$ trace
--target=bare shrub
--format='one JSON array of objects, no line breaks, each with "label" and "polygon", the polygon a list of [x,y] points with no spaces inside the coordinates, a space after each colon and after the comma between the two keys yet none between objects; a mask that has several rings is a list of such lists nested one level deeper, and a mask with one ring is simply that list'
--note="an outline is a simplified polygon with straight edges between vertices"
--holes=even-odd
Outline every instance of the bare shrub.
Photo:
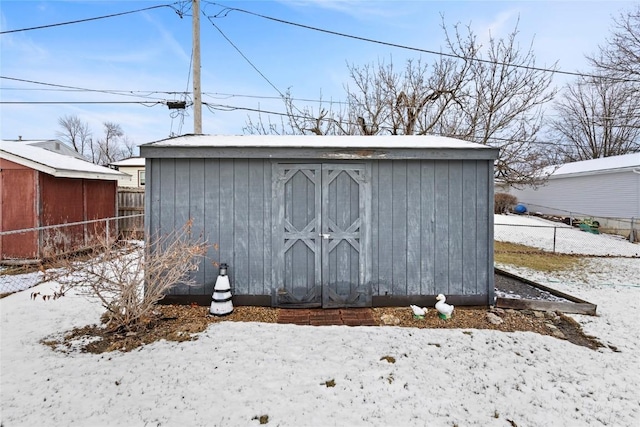
[{"label": "bare shrub", "polygon": [[506,193],[495,193],[494,210],[494,214],[503,214],[509,212],[517,205],[518,201],[516,197],[510,194]]},{"label": "bare shrub", "polygon": [[207,246],[201,237],[193,238],[191,231],[192,222],[190,220],[185,226],[170,233],[149,240],[146,247],[141,241],[125,241],[113,242],[97,236],[98,244],[91,257],[84,259],[68,257],[62,260],[62,268],[52,276],[48,276],[48,281],[55,280],[60,284],[60,288],[52,295],[53,299],[64,295],[72,289],[81,294],[98,300],[106,310],[103,320],[109,330],[121,332],[135,331],[147,325],[151,319],[155,304],[164,298],[168,291],[177,284],[192,285],[191,273],[198,269],[199,260],[206,252]]}]

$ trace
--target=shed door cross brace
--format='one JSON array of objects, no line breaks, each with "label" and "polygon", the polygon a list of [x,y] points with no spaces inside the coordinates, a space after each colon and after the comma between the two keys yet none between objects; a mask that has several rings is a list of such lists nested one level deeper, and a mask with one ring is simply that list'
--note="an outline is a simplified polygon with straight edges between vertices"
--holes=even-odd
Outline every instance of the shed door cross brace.
[{"label": "shed door cross brace", "polygon": [[299,307],[319,306],[328,307],[367,306],[371,304],[371,294],[368,271],[367,238],[370,195],[369,171],[364,164],[281,164],[274,164],[274,247],[276,255],[274,277],[277,288],[274,292],[274,303],[278,306]]}]

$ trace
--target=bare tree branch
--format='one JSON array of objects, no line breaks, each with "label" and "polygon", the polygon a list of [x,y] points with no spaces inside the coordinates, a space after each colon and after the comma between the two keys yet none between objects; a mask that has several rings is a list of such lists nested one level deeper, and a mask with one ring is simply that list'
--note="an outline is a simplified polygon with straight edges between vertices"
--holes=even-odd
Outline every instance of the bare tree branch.
[{"label": "bare tree branch", "polygon": [[52,298],[63,296],[72,290],[97,300],[106,311],[103,319],[110,330],[119,332],[134,331],[145,326],[152,316],[156,303],[163,299],[170,289],[178,284],[189,285],[193,283],[191,277],[193,271],[197,270],[201,258],[206,252],[207,246],[200,236],[195,238],[191,235],[192,222],[190,220],[185,226],[169,234],[149,239],[147,248],[142,247],[141,242],[130,241],[118,242],[97,236],[95,255],[87,259],[81,259],[70,256],[60,260],[62,267],[47,277],[47,281],[56,281],[61,285]]},{"label": "bare tree branch", "polygon": [[[317,108],[296,106],[290,94],[285,97],[285,105],[289,119],[288,126],[281,129],[282,133],[327,135],[415,135],[438,134],[499,147],[501,152],[496,171],[496,175],[508,183],[523,183],[533,179],[544,164],[536,139],[543,120],[542,108],[552,99],[556,92],[551,86],[552,74],[536,68],[532,45],[526,50],[521,50],[517,41],[518,32],[517,25],[505,40],[490,37],[487,49],[482,47],[470,28],[455,25],[451,34],[443,23],[447,50],[459,58],[485,59],[483,55],[488,55],[488,61],[461,60],[443,56],[430,63],[409,59],[401,71],[396,70],[392,62],[360,65],[347,64],[352,86],[345,85],[347,100],[346,107],[329,103],[327,107],[320,102]],[[264,126],[252,126],[257,133],[265,130]]]},{"label": "bare tree branch", "polygon": [[640,100],[634,87],[629,83],[604,80],[580,79],[566,86],[562,97],[555,105],[558,117],[549,124],[554,139],[568,144],[559,146],[558,150],[561,161],[577,161],[626,154],[640,150]]},{"label": "bare tree branch", "polygon": [[87,123],[83,122],[76,116],[70,115],[58,118],[58,124],[63,129],[55,134],[64,142],[71,146],[75,151],[84,156],[87,157],[91,143],[91,132]]}]

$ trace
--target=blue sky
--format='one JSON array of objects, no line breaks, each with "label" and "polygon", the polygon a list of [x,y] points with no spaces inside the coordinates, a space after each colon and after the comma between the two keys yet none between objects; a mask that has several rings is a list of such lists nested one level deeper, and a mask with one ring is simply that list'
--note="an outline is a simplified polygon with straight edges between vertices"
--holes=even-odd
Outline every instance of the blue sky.
[{"label": "blue sky", "polygon": [[[233,107],[285,112],[278,96],[289,89],[295,98],[341,100],[345,98],[344,85],[350,83],[346,64],[362,65],[391,60],[399,69],[409,57],[429,62],[435,59],[433,55],[350,39],[285,24],[237,11],[231,11],[214,18],[227,6],[305,25],[390,43],[437,51],[443,47],[442,14],[447,25],[469,24],[480,40],[487,40],[489,32],[497,37],[506,36],[519,20],[520,42],[524,50],[533,41],[538,66],[545,67],[557,62],[562,71],[588,71],[584,54],[594,52],[609,34],[613,16],[630,9],[636,2],[612,1],[362,1],[351,0],[201,1],[201,49],[203,102]],[[184,117],[156,102],[181,99],[174,92],[191,91],[192,20],[190,7],[182,18],[170,7],[162,7],[111,18],[0,35],[0,75],[7,78],[0,79],[0,127],[2,139],[52,139],[60,129],[57,119],[66,115],[75,115],[88,124],[96,137],[102,137],[102,122],[118,122],[132,142],[141,144],[193,131],[193,115],[190,109]],[[161,0],[137,1],[77,1],[3,0],[0,4],[0,30],[6,31],[73,21],[170,4]],[[202,111],[204,134],[240,134],[250,114],[255,120],[258,114],[243,110],[224,111],[205,107]],[[553,82],[560,85],[568,78],[559,74]],[[89,89],[94,91],[77,91],[50,85]],[[26,80],[50,84],[43,85],[10,79]],[[120,95],[95,91],[123,91]],[[301,101],[298,106],[314,104]],[[246,57],[260,73],[253,68],[242,55]],[[41,102],[76,102],[47,104]]]}]

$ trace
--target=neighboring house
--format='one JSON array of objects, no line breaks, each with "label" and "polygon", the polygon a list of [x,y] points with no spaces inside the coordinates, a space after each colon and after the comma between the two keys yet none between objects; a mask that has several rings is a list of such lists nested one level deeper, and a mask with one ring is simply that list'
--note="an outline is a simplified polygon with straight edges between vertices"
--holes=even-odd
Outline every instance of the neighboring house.
[{"label": "neighboring house", "polygon": [[176,286],[164,300],[173,302],[209,304],[218,272],[218,263],[228,263],[234,303],[283,307],[345,307],[418,304],[433,305],[437,294],[444,293],[453,304],[488,305],[494,302],[493,229],[493,171],[498,149],[449,138],[428,136],[229,136],[189,135],[141,145],[140,150],[147,163],[145,225],[150,235],[163,235],[191,221],[193,236],[202,234],[210,249],[194,276],[197,286]]},{"label": "neighboring house", "polygon": [[47,149],[46,150],[60,154],[74,157],[84,161],[88,161],[88,159],[71,147],[58,140],[18,140],[30,145],[37,147]]},{"label": "neighboring house", "polygon": [[144,187],[145,183],[145,159],[140,157],[134,157],[115,162],[109,164],[110,167],[131,176],[129,179],[120,179],[118,185],[122,187]]},{"label": "neighboring house", "polygon": [[46,149],[47,150],[59,154],[75,157],[81,160],[87,161],[87,159],[82,155],[75,150],[59,140],[23,140],[20,136],[18,140],[3,140],[3,141],[19,143],[33,146]]},{"label": "neighboring house", "polygon": [[590,216],[602,218],[620,218],[629,221],[632,217],[637,221],[640,216],[640,153],[629,154],[569,163],[557,167],[544,184],[536,188],[526,187],[522,189],[508,188],[508,192],[514,195],[531,211],[563,216]]},{"label": "neighboring house", "polygon": [[[71,156],[59,154],[21,141],[11,141],[1,140],[0,145],[0,230],[3,232],[113,217],[117,216],[117,181],[121,173]],[[88,245],[96,233],[105,233],[105,222],[94,224],[79,225],[14,234],[0,235],[0,262],[36,262],[53,254]],[[115,222],[110,225],[116,231]]]}]

